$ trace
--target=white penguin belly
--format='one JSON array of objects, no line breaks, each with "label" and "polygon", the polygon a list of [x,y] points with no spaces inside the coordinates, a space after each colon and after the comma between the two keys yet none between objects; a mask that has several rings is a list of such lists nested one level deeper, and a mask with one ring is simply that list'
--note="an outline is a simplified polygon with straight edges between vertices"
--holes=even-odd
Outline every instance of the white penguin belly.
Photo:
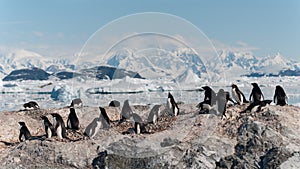
[{"label": "white penguin belly", "polygon": [[48,136],[48,138],[51,138],[52,136],[52,132],[50,128],[50,126],[47,130]]},{"label": "white penguin belly", "polygon": [[57,130],[57,134],[60,139],[64,138],[62,136],[62,130],[61,126],[58,126]]}]

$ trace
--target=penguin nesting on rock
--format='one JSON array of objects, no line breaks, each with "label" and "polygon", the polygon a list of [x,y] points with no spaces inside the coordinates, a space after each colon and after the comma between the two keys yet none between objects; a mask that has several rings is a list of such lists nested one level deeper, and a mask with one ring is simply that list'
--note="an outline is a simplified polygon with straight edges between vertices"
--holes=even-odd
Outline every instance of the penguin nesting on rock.
[{"label": "penguin nesting on rock", "polygon": [[34,101],[30,101],[30,102],[24,104],[23,106],[26,110],[29,109],[34,109],[35,110],[40,108],[38,104]]},{"label": "penguin nesting on rock", "polygon": [[18,122],[20,127],[19,140],[21,142],[28,140],[32,137],[31,136],[30,132],[27,127],[25,123],[26,122]]},{"label": "penguin nesting on rock", "polygon": [[133,120],[133,128],[130,128],[126,131],[121,133],[124,134],[138,134],[147,133],[145,126],[148,124],[146,123],[145,123],[139,115],[135,113],[133,113],[131,119],[132,122]]},{"label": "penguin nesting on rock", "polygon": [[253,87],[252,92],[251,92],[249,100],[253,102],[256,102],[264,100],[264,96],[260,88],[257,83],[251,83]]},{"label": "penguin nesting on rock", "polygon": [[233,84],[231,85],[232,89],[232,95],[235,101],[240,105],[245,104],[243,103],[248,103],[248,101],[247,101],[245,96],[239,89],[237,85]]},{"label": "penguin nesting on rock", "polygon": [[273,101],[271,100],[265,100],[261,101],[257,101],[250,104],[246,109],[247,110],[245,110],[240,113],[253,112],[258,112],[262,110],[262,108],[268,105]]},{"label": "penguin nesting on rock", "polygon": [[281,86],[277,85],[275,90],[275,94],[274,95],[273,100],[276,105],[285,106],[287,103],[287,99],[288,99],[286,94],[284,90]]}]

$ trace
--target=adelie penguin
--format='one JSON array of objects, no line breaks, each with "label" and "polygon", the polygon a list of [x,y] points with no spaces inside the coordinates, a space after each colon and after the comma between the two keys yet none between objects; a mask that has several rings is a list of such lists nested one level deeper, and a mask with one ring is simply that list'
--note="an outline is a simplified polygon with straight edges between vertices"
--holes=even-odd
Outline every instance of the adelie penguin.
[{"label": "adelie penguin", "polygon": [[220,89],[217,94],[217,98],[216,102],[217,110],[218,113],[216,114],[223,114],[221,115],[225,117],[226,115],[225,116],[226,109],[226,105],[227,101],[226,96],[226,92],[222,89]]},{"label": "adelie penguin", "polygon": [[142,119],[138,114],[134,113],[133,113],[132,117],[134,122],[134,130],[136,134],[146,133],[146,127],[145,129],[146,124],[144,123]]},{"label": "adelie penguin", "polygon": [[200,111],[212,109],[210,108],[216,104],[216,94],[213,89],[208,86],[203,86],[205,87],[202,87],[205,92],[204,93],[204,100],[197,105],[198,108],[200,108]]},{"label": "adelie penguin", "polygon": [[147,122],[150,123],[156,124],[158,118],[160,114],[160,105],[157,105],[153,106],[153,107],[150,112],[148,116]]},{"label": "adelie penguin", "polygon": [[276,105],[285,106],[287,103],[287,96],[284,90],[281,86],[277,85],[275,91],[274,97],[273,100]]},{"label": "adelie penguin", "polygon": [[105,109],[106,108],[100,107],[99,106],[100,112],[100,119],[102,117],[108,125],[108,128],[110,124],[110,120],[108,115]]},{"label": "adelie penguin", "polygon": [[131,115],[132,117],[133,112],[129,104],[129,101],[127,100],[125,100],[121,111],[121,118],[119,122],[120,123],[121,123],[127,120],[128,119],[130,119]]},{"label": "adelie penguin", "polygon": [[31,136],[30,132],[27,127],[25,123],[26,122],[18,122],[20,127],[19,140],[21,142],[28,140],[32,137]]},{"label": "adelie penguin", "polygon": [[56,135],[55,132],[54,128],[50,121],[49,120],[46,116],[41,116],[42,125],[43,125],[45,130],[46,136],[47,138],[51,138],[52,136]]},{"label": "adelie penguin", "polygon": [[71,106],[70,111],[67,122],[67,127],[68,129],[77,130],[79,129],[79,120],[77,116],[74,108],[72,107]]},{"label": "adelie penguin", "polygon": [[23,106],[26,110],[29,109],[35,109],[33,110],[38,109],[40,108],[38,104],[34,101],[30,101],[30,102],[24,104]]},{"label": "adelie penguin", "polygon": [[240,91],[237,85],[233,84],[231,85],[232,89],[232,95],[235,101],[240,105],[244,104],[245,103],[249,103],[246,99],[245,95]]},{"label": "adelie penguin", "polygon": [[92,138],[96,135],[100,128],[109,128],[110,121],[104,108],[100,107],[99,106],[100,111],[100,115],[99,117],[94,119],[86,128],[84,132],[84,136],[85,135],[89,137]]},{"label": "adelie penguin", "polygon": [[262,92],[257,83],[251,83],[253,87],[252,91],[250,95],[249,100],[252,102],[256,102],[264,100],[264,96]]},{"label": "adelie penguin", "polygon": [[54,123],[54,126],[55,132],[60,139],[67,138],[67,133],[66,128],[64,122],[62,118],[59,114],[55,113],[50,114],[52,115]]},{"label": "adelie penguin", "polygon": [[268,105],[273,101],[271,100],[265,100],[261,101],[257,101],[250,104],[246,109],[247,110],[245,110],[240,113],[253,112],[258,112],[262,110],[262,108]]},{"label": "adelie penguin", "polygon": [[172,115],[177,116],[179,113],[179,109],[177,103],[176,103],[174,98],[170,92],[168,93],[167,106],[169,110]]}]

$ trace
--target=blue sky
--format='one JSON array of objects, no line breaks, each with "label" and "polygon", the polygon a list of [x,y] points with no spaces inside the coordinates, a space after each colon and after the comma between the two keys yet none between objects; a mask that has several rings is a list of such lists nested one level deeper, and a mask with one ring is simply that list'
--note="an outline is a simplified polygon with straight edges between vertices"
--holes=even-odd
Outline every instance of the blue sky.
[{"label": "blue sky", "polygon": [[88,1],[80,0],[53,0],[49,1],[31,0],[26,1],[8,0],[0,0],[0,47],[6,47],[23,48],[41,52],[48,56],[61,54],[64,55],[70,55],[79,51],[81,47],[85,42],[93,33],[106,24],[120,17],[131,14],[145,12],[160,12],[173,14],[183,18],[191,22],[204,32],[217,46],[228,47],[245,48],[251,50],[255,55],[262,56],[269,54],[273,55],[279,52],[284,56],[300,61],[300,0],[294,0],[285,1],[281,0],[267,0],[263,1],[259,0],[245,1],[233,0],[225,1],[207,0],[203,1],[199,0],[182,1],[168,0],[153,0],[149,1],[133,0],[121,0],[117,1],[113,0],[101,1],[92,0]]}]

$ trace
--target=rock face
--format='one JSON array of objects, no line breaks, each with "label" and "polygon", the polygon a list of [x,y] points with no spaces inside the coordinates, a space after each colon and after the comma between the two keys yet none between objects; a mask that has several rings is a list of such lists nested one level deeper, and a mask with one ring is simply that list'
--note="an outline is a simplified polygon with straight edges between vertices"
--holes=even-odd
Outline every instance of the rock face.
[{"label": "rock face", "polygon": [[[52,122],[51,113],[59,113],[66,122],[69,112],[69,108],[62,108],[47,110],[40,109],[36,110],[13,112],[0,112],[0,165],[6,168],[285,168],[300,168],[300,139],[298,135],[300,131],[300,108],[293,106],[270,106],[257,113],[240,113],[247,105],[228,107],[225,120],[213,114],[199,114],[196,105],[180,104],[179,107],[181,111],[179,115],[175,117],[164,116],[159,118],[156,125],[149,123],[146,127],[149,133],[141,134],[122,134],[123,131],[133,126],[132,122],[126,122],[120,125],[113,121],[110,129],[100,129],[92,139],[82,135],[85,128],[93,119],[99,117],[100,113],[99,108],[89,107],[76,108],[76,112],[81,124],[79,132],[68,131],[68,139],[61,140],[56,137],[46,139],[39,117],[44,114]],[[18,121],[25,121],[34,139],[20,143],[18,141]],[[146,121],[150,106],[132,106],[134,112],[138,114]],[[107,114],[113,114],[114,119],[119,109],[106,108]]]}]

